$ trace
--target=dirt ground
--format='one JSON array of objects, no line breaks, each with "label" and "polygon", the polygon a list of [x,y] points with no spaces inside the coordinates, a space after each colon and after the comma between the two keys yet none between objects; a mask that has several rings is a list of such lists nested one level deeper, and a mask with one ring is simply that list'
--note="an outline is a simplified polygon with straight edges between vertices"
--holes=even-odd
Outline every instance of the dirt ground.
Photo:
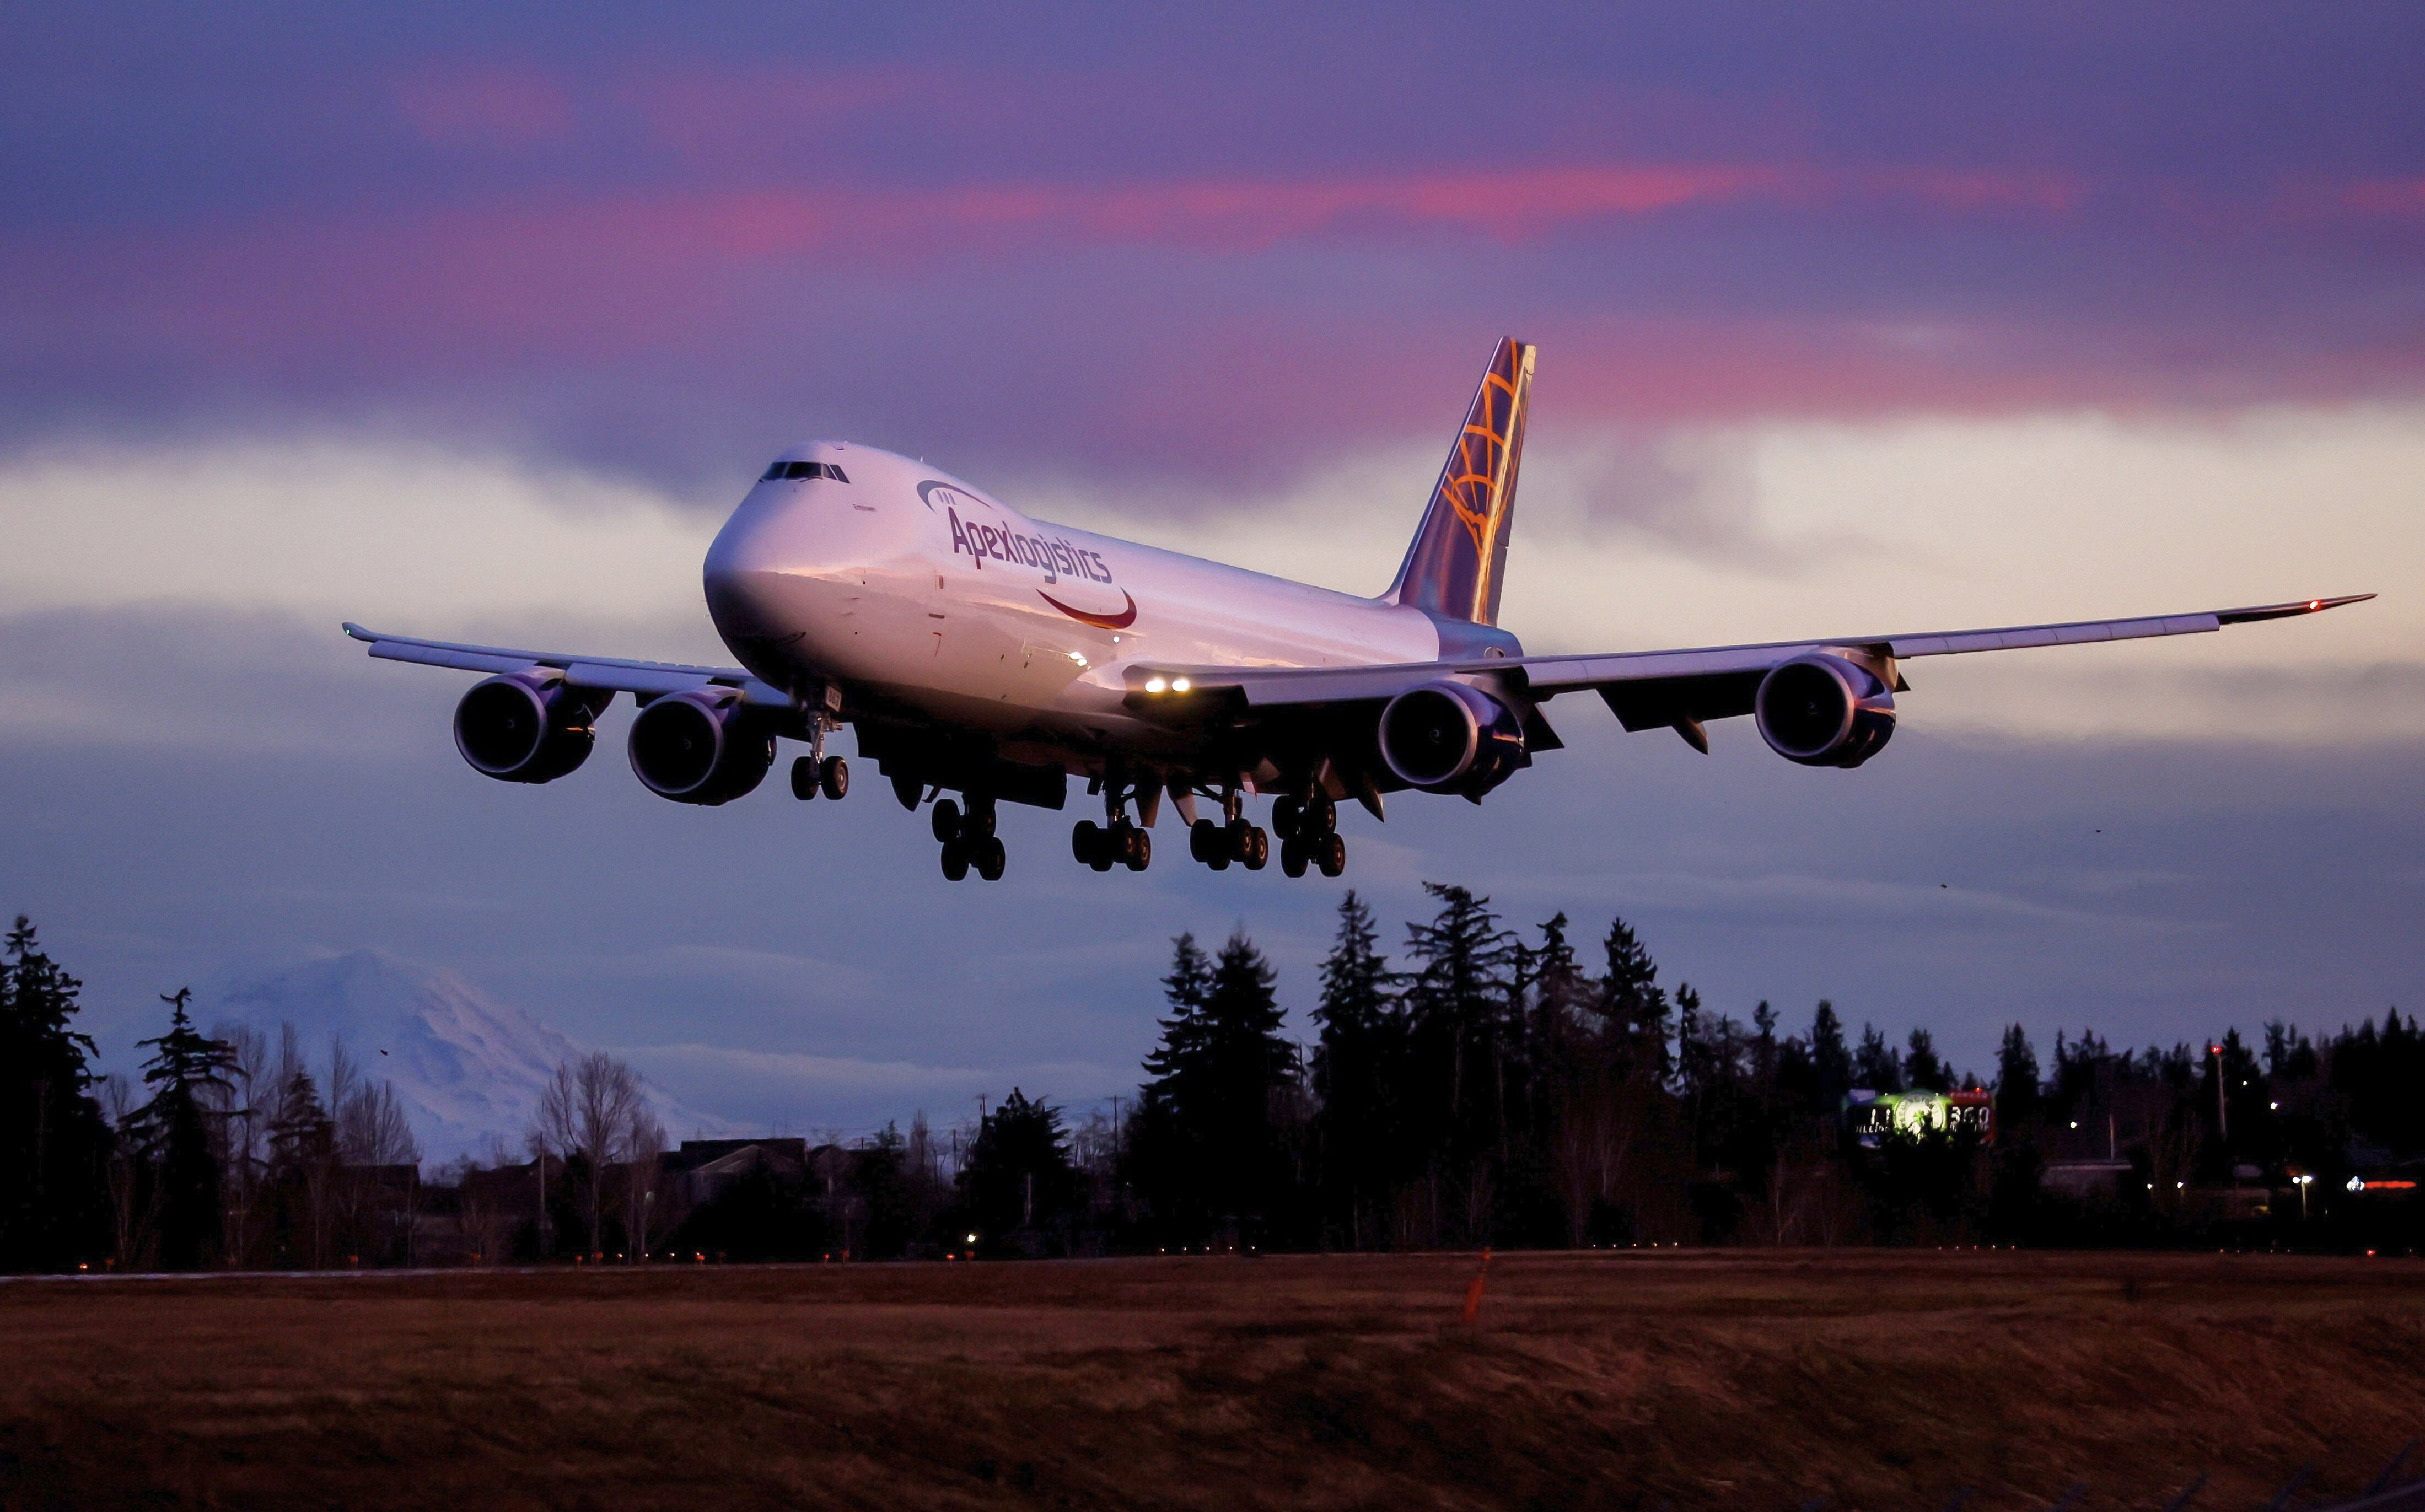
[{"label": "dirt ground", "polygon": [[1936,1510],[1967,1488],[1973,1508],[2045,1508],[2084,1481],[2080,1509],[2158,1507],[2204,1472],[2192,1512],[2252,1512],[2302,1466],[2317,1467],[2293,1505],[2356,1491],[2425,1424],[2425,1263],[2384,1260],[1923,1252],[1622,1252],[1496,1257],[1474,1324],[1460,1316],[1479,1257],[1182,1258],[1084,1263],[0,1282],[0,1507],[1708,1507]]}]

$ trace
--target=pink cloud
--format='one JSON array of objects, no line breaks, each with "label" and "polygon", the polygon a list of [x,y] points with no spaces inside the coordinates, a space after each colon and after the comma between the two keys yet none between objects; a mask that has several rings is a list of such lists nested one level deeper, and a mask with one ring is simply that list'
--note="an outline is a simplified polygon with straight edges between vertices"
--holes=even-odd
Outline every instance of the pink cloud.
[{"label": "pink cloud", "polygon": [[2361,183],[2342,188],[2337,197],[2340,207],[2369,216],[2405,219],[2425,218],[2425,177]]},{"label": "pink cloud", "polygon": [[569,136],[577,124],[573,99],[555,79],[536,71],[486,67],[417,75],[395,85],[395,103],[407,124],[423,138],[438,145],[520,148]]}]

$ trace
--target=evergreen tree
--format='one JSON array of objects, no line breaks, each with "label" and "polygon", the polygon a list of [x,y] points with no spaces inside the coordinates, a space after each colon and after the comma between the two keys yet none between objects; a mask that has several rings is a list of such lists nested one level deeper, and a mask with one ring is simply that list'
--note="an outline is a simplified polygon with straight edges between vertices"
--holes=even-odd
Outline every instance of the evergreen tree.
[{"label": "evergreen tree", "polygon": [[1910,1033],[1903,1064],[1904,1083],[1913,1089],[1942,1093],[1952,1090],[1952,1073],[1935,1052],[1930,1031],[1916,1026]]},{"label": "evergreen tree", "polygon": [[1341,903],[1335,945],[1321,966],[1321,997],[1311,1015],[1320,1030],[1311,1070],[1319,1104],[1316,1128],[1326,1221],[1341,1226],[1348,1245],[1361,1248],[1395,1170],[1397,1105],[1393,1094],[1404,1046],[1389,993],[1388,970],[1369,909],[1352,889]]},{"label": "evergreen tree", "polygon": [[1855,1074],[1860,1086],[1881,1093],[1901,1092],[1903,1088],[1902,1063],[1881,1032],[1865,1021],[1861,1041],[1855,1058]]},{"label": "evergreen tree", "polygon": [[72,1028],[81,984],[40,950],[28,919],[18,916],[0,953],[0,1270],[64,1268],[79,1261],[96,1261],[109,1245],[105,1172],[111,1135],[94,1093],[93,1040]]},{"label": "evergreen tree", "polygon": [[204,1098],[205,1088],[226,1088],[233,1057],[232,1048],[195,1030],[189,1016],[190,988],[162,997],[171,1007],[170,1028],[163,1036],[137,1043],[156,1052],[144,1068],[143,1078],[154,1095],[136,1115],[136,1134],[153,1168],[162,1267],[173,1270],[197,1268],[215,1258],[219,1239],[220,1173]]},{"label": "evergreen tree", "polygon": [[1028,1100],[1017,1088],[984,1118],[959,1177],[964,1211],[981,1247],[1001,1254],[1018,1248],[1068,1248],[1068,1233],[1081,1187],[1060,1110],[1039,1100]]},{"label": "evergreen tree", "polygon": [[1297,1076],[1295,1047],[1279,1034],[1284,1016],[1274,994],[1276,973],[1241,930],[1209,962],[1190,934],[1175,941],[1173,970],[1164,982],[1172,1015],[1162,1021],[1164,1038],[1145,1064],[1148,1073],[1131,1146],[1131,1178],[1148,1198],[1168,1237],[1193,1244],[1234,1224],[1248,1242],[1262,1243],[1266,1225],[1289,1205],[1281,1107]]},{"label": "evergreen tree", "polygon": [[272,1197],[273,1240],[285,1264],[318,1268],[329,1263],[329,1242],[334,1218],[330,1188],[336,1163],[335,1125],[301,1059],[289,1025],[282,1068],[268,1122],[269,1146],[268,1182]]},{"label": "evergreen tree", "polygon": [[1606,969],[1601,981],[1601,1010],[1608,1022],[1609,1033],[1622,1054],[1655,1085],[1664,1086],[1673,1070],[1669,1048],[1669,1008],[1666,992],[1657,985],[1658,967],[1634,931],[1622,918],[1614,918],[1604,940]]},{"label": "evergreen tree", "polygon": [[1809,1043],[1819,1099],[1818,1106],[1810,1110],[1823,1118],[1833,1118],[1838,1113],[1841,1098],[1854,1085],[1854,1066],[1843,1033],[1842,1022],[1829,1000],[1822,999],[1815,1009]]},{"label": "evergreen tree", "polygon": [[1503,1166],[1508,1138],[1504,1072],[1509,1005],[1515,995],[1516,943],[1484,899],[1460,887],[1426,882],[1425,891],[1442,906],[1433,921],[1407,925],[1407,954],[1414,966],[1403,989],[1409,1037],[1410,1130],[1421,1132],[1434,1221],[1450,1213],[1468,1242],[1482,1242],[1488,1229],[1494,1174]]},{"label": "evergreen tree", "polygon": [[2015,1022],[2005,1030],[1999,1052],[1995,1102],[1996,1117],[1999,1126],[2015,1131],[2021,1130],[2036,1113],[2040,1100],[2039,1063],[2022,1024]]}]

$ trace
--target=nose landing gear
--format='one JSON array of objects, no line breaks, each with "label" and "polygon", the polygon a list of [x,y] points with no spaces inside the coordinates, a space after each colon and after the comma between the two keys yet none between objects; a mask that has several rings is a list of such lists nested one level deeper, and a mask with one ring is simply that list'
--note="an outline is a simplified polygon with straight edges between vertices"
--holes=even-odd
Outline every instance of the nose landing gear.
[{"label": "nose landing gear", "polygon": [[809,755],[795,759],[791,771],[791,785],[795,798],[811,801],[821,795],[837,801],[846,796],[849,786],[849,774],[846,761],[839,755],[819,760]]}]

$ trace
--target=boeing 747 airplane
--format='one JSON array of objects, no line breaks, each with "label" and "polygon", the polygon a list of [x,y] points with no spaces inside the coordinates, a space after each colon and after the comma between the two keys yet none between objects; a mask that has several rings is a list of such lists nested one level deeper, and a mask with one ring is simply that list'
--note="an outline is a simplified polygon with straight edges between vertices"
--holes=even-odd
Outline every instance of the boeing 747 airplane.
[{"label": "boeing 747 airplane", "polygon": [[[739,667],[699,667],[449,643],[343,627],[377,657],[491,674],[463,697],[452,721],[457,748],[477,772],[536,784],[570,775],[592,752],[597,721],[618,692],[635,696],[628,760],[646,788],[675,802],[719,805],[752,793],[775,764],[779,738],[808,744],[790,770],[795,797],[843,797],[850,773],[825,742],[844,724],[907,809],[927,805],[947,877],[1004,874],[998,803],[1064,809],[1070,778],[1084,778],[1103,816],[1074,825],[1074,857],[1096,870],[1146,870],[1164,797],[1187,827],[1190,855],[1213,868],[1266,866],[1275,833],[1286,875],[1344,870],[1338,804],[1354,798],[1377,820],[1393,791],[1482,797],[1560,742],[1542,707],[1564,693],[1595,693],[1630,732],[1667,728],[1705,753],[1709,721],[1747,715],[1777,755],[1806,765],[1852,768],[1878,754],[1894,732],[1902,663],[1920,657],[2197,633],[2332,609],[2372,594],[2144,618],[1908,635],[1865,635],[1720,648],[1534,656],[1498,622],[1534,359],[1534,347],[1507,338],[1495,350],[1393,584],[1376,598],[1357,597],[1039,521],[919,460],[842,442],[810,442],[775,459],[719,532],[703,561],[706,608]],[[1248,817],[1248,795],[1271,795],[1269,831]]]}]

